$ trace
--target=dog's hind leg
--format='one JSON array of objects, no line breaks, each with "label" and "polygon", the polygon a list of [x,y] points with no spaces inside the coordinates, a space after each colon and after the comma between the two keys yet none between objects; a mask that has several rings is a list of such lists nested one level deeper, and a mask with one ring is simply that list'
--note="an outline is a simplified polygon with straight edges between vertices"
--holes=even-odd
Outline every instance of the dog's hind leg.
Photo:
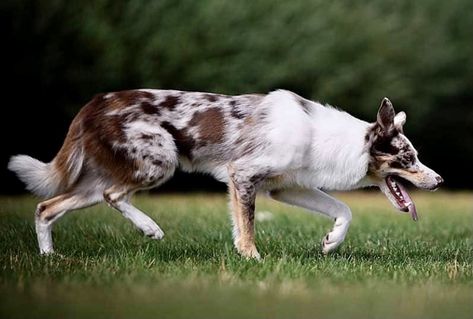
[{"label": "dog's hind leg", "polygon": [[50,254],[54,252],[53,246],[52,235],[51,233],[53,224],[55,222],[68,211],[88,207],[102,201],[101,194],[66,193],[42,202],[37,205],[35,216],[35,225],[40,252],[42,254]]},{"label": "dog's hind leg", "polygon": [[[132,149],[136,147],[135,158],[135,162],[129,161],[129,166],[133,167],[134,163],[139,163],[134,170],[128,172],[130,182],[115,182],[112,186],[105,190],[103,195],[105,200],[109,205],[117,210],[147,236],[154,239],[163,239],[164,233],[155,221],[131,204],[129,200],[133,193],[141,189],[147,189],[159,186],[172,177],[178,164],[177,157],[176,148],[171,136],[158,127],[152,132],[144,132],[140,131],[140,126],[135,126],[137,132],[133,131],[131,134],[136,134],[135,138],[130,141],[127,147]],[[134,140],[139,140],[139,143],[133,144]]]},{"label": "dog's hind leg", "polygon": [[344,241],[347,232],[352,218],[351,212],[348,206],[342,202],[317,189],[313,190],[294,188],[295,189],[275,190],[270,192],[270,196],[274,199],[285,203],[305,208],[312,212],[319,212],[335,220],[333,229],[326,235],[322,241],[322,251],[326,254],[335,249]]},{"label": "dog's hind leg", "polygon": [[124,217],[128,219],[147,236],[153,239],[163,239],[164,233],[155,221],[131,204],[130,205],[129,198],[135,192],[124,187],[113,186],[104,192],[104,199],[109,205],[119,211]]}]

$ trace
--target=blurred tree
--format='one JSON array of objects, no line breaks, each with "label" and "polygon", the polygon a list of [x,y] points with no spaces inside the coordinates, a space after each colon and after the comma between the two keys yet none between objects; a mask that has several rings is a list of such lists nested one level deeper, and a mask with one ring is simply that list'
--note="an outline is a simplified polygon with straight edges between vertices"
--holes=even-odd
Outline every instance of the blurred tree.
[{"label": "blurred tree", "polygon": [[[188,0],[72,1],[3,0],[0,4],[0,25],[4,38],[2,69],[6,84],[3,88],[5,115],[2,119],[3,137],[12,133],[11,122],[18,122],[29,135],[23,139],[17,135],[6,142],[1,164],[5,167],[8,156],[14,153],[29,153],[44,160],[51,159],[59,148],[70,121],[79,108],[98,92],[144,87],[210,91],[231,94],[268,91],[278,88],[286,88],[312,99],[338,106],[366,120],[374,120],[377,107],[382,97],[389,96],[397,109],[408,113],[407,132],[421,152],[421,157],[446,177],[448,187],[473,187],[472,181],[467,177],[473,155],[473,2],[469,0],[427,0],[411,1],[376,0],[368,2],[305,0],[282,2],[267,0],[251,1]],[[3,191],[20,187],[9,174],[2,170]]]}]

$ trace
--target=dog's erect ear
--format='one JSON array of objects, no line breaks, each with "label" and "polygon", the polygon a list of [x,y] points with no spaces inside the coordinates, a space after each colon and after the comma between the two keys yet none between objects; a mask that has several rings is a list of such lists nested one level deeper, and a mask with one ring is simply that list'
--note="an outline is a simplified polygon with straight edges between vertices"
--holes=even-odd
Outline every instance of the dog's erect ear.
[{"label": "dog's erect ear", "polygon": [[392,104],[388,98],[384,98],[381,103],[381,105],[378,111],[377,118],[377,122],[378,124],[381,128],[383,133],[386,135],[390,134],[394,129],[394,125],[395,113],[394,108]]},{"label": "dog's erect ear", "polygon": [[402,111],[397,114],[396,115],[394,119],[394,125],[396,129],[397,130],[401,133],[403,133],[403,125],[405,124],[406,120],[406,113]]}]

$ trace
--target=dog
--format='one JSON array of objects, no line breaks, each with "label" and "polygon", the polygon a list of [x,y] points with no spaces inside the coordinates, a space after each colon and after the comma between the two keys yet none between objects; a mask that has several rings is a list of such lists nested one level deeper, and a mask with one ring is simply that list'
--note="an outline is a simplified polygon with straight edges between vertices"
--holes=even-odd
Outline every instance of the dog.
[{"label": "dog", "polygon": [[146,235],[154,239],[162,239],[164,234],[158,224],[130,203],[131,195],[140,190],[157,187],[172,177],[177,167],[185,171],[207,173],[228,184],[233,230],[234,245],[239,253],[246,258],[261,259],[255,244],[254,221],[256,191],[264,191],[273,199],[326,215],[334,221],[333,229],[322,239],[322,251],[327,254],[337,248],[344,240],[352,218],[350,207],[325,193],[334,190],[346,191],[376,185],[399,211],[411,212],[413,220],[417,219],[415,205],[401,182],[405,179],[420,189],[436,190],[443,182],[442,177],[419,161],[417,152],[403,132],[406,116],[405,112],[396,113],[389,99],[383,98],[374,123],[365,122],[333,107],[308,100],[290,91],[278,90],[265,95],[255,94],[232,96],[210,93],[141,89],[96,95],[89,103],[84,106],[73,120],[61,149],[50,163],[44,163],[25,155],[16,155],[11,158],[8,167],[26,184],[26,188],[35,194],[48,199],[38,204],[35,214],[35,224],[40,254],[54,253],[51,231],[53,224],[68,211],[84,208],[104,201],[121,213]]}]

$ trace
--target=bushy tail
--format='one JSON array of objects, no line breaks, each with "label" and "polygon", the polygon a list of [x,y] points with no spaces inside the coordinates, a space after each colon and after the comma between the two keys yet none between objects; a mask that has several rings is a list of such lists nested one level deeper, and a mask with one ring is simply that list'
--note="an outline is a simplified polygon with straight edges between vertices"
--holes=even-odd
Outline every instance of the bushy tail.
[{"label": "bushy tail", "polygon": [[76,121],[72,123],[63,145],[53,161],[49,163],[45,163],[26,155],[20,155],[12,156],[8,165],[8,169],[16,173],[20,180],[26,184],[26,189],[39,196],[48,198],[58,194],[72,186],[76,181],[82,172],[84,157],[82,145],[80,139],[80,126]]},{"label": "bushy tail", "polygon": [[56,194],[59,190],[61,184],[61,178],[54,166],[53,163],[45,163],[26,155],[17,155],[11,157],[8,165],[8,169],[16,173],[19,179],[26,184],[26,188],[33,193],[42,197],[50,197]]}]

